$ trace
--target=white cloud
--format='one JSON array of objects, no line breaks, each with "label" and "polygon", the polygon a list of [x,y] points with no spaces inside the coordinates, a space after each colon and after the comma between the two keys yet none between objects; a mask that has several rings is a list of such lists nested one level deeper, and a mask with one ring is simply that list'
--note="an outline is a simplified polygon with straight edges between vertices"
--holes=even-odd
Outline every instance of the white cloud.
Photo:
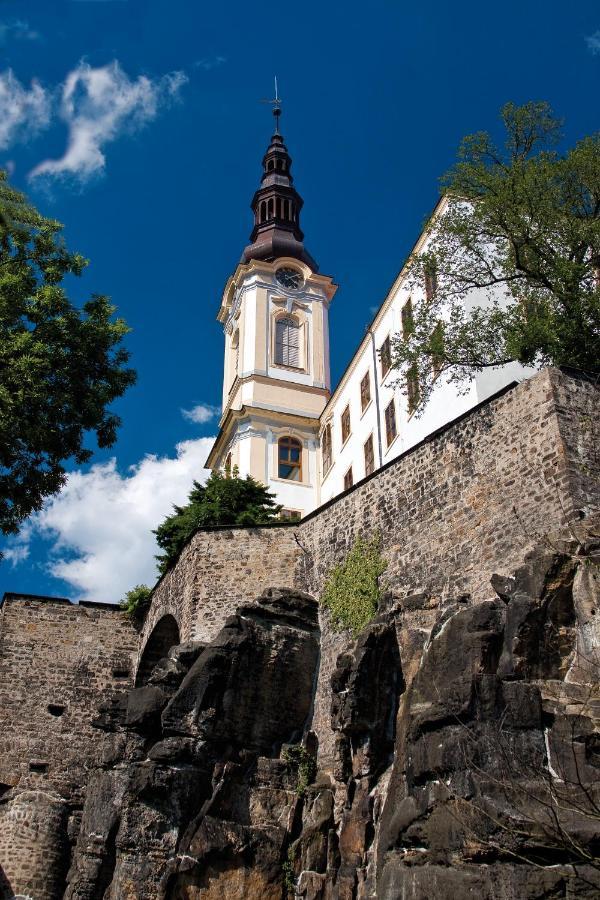
[{"label": "white cloud", "polygon": [[586,42],[589,50],[594,54],[600,54],[600,30],[598,30],[593,34],[584,38]]},{"label": "white cloud", "polygon": [[29,41],[36,41],[41,40],[41,34],[30,27],[28,22],[21,20],[13,20],[6,22],[0,22],[0,45],[5,45],[11,39]]},{"label": "white cloud", "polygon": [[30,550],[29,546],[32,535],[32,528],[30,523],[26,523],[20,530],[18,536],[12,539],[10,543],[7,547],[2,549],[2,560],[11,563],[13,568],[20,563],[25,561],[29,556]]},{"label": "white cloud", "polygon": [[201,68],[207,71],[220,66],[227,62],[227,58],[221,55],[207,57],[197,60],[193,64],[195,68]]},{"label": "white cloud", "polygon": [[38,81],[33,80],[28,90],[15,75],[12,68],[0,73],[0,149],[4,149],[19,140],[25,140],[47,127],[50,121],[51,111],[51,96]]},{"label": "white cloud", "polygon": [[146,76],[139,76],[135,81],[129,78],[116,60],[103,67],[94,68],[84,61],[68,74],[62,87],[59,115],[69,127],[68,145],[63,157],[57,160],[45,160],[34,168],[29,177],[50,176],[71,176],[83,182],[103,171],[106,163],[103,147],[123,134],[136,132],[158,116],[159,109],[175,99],[188,78],[183,72],[174,72],[154,80]]},{"label": "white cloud", "polygon": [[175,457],[146,456],[123,476],[118,472],[115,459],[92,466],[88,472],[73,471],[61,492],[48,502],[43,511],[33,516],[22,533],[5,552],[5,558],[15,565],[27,558],[29,541],[35,534],[51,542],[49,570],[52,575],[69,583],[78,599],[117,603],[130,588],[139,583],[154,584],[157,576],[155,558],[157,548],[152,530],[171,512],[173,504],[181,505],[186,501],[194,479],[203,482],[209,474],[203,467],[215,438],[202,438],[178,443]]},{"label": "white cloud", "polygon": [[207,404],[201,403],[188,410],[184,409],[181,409],[181,413],[186,420],[198,424],[202,424],[206,423],[220,414],[220,408]]}]

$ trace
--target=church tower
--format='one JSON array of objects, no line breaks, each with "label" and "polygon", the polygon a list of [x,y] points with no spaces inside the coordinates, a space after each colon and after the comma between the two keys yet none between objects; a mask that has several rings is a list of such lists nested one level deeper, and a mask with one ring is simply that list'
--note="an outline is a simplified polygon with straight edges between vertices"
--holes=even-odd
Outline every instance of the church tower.
[{"label": "church tower", "polygon": [[209,468],[227,470],[236,466],[242,478],[249,474],[270,488],[288,514],[306,514],[319,504],[318,434],[320,416],[330,395],[328,309],[337,287],[330,277],[319,274],[317,264],[306,249],[299,219],[303,201],[294,186],[291,171],[292,162],[279,130],[280,102],[274,101],[275,130],[262,162],[262,181],[251,202],[255,224],[238,266],[226,284],[218,316],[225,332],[225,356],[223,390],[223,409],[219,433],[206,464]]}]

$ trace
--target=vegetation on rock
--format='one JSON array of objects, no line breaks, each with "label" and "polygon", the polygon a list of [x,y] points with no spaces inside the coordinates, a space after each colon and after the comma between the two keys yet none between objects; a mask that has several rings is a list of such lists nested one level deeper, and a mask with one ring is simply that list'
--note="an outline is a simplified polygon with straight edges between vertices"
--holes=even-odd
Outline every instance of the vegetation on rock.
[{"label": "vegetation on rock", "polygon": [[380,598],[379,577],[385,571],[387,564],[380,554],[381,539],[379,533],[369,540],[358,538],[343,563],[334,567],[324,586],[321,602],[329,610],[333,627],[337,630],[349,629],[355,638],[376,613]]},{"label": "vegetation on rock", "polygon": [[[477,133],[463,138],[456,165],[442,178],[443,192],[451,199],[446,213],[431,223],[431,240],[426,252],[414,256],[408,263],[409,284],[427,286],[425,300],[414,303],[409,328],[393,340],[393,365],[407,375],[415,396],[417,384],[422,409],[441,371],[461,389],[476,371],[514,361],[529,365],[567,365],[592,374],[600,372],[600,133],[584,138],[563,155],[556,150],[561,126],[546,103],[528,103],[523,106],[505,105],[501,112],[506,132],[505,147],[498,148],[488,133]],[[465,300],[474,289],[490,303],[484,307]]]},{"label": "vegetation on rock", "polygon": [[159,571],[162,575],[172,566],[185,544],[198,528],[214,526],[236,525],[249,526],[266,524],[277,520],[282,507],[274,502],[274,497],[265,486],[250,476],[241,479],[235,467],[232,472],[213,471],[204,485],[195,480],[186,505],[174,507],[175,512],[166,518],[154,532],[159,547],[163,552],[157,558]]},{"label": "vegetation on rock", "polygon": [[317,772],[317,765],[314,756],[309,753],[307,749],[300,744],[287,746],[283,751],[282,757],[289,767],[297,773],[297,779],[296,792],[299,797],[304,796],[307,788],[314,780]]},{"label": "vegetation on rock", "polygon": [[139,584],[127,592],[119,607],[126,613],[134,618],[139,618],[143,616],[149,606],[152,590],[151,588],[144,584]]},{"label": "vegetation on rock", "polygon": [[80,275],[88,263],[82,256],[68,251],[61,235],[62,224],[41,215],[22,195],[8,185],[5,172],[0,171],[0,529],[4,534],[15,533],[24,519],[42,506],[44,499],[60,490],[66,478],[64,464],[69,458],[80,464],[93,455],[83,444],[88,432],[94,432],[100,448],[113,445],[120,419],[107,409],[135,380],[135,372],[125,366],[129,355],[120,342],[129,330],[123,319],[113,319],[114,309],[106,297],[95,295],[79,309],[70,303],[63,282],[67,275]]}]

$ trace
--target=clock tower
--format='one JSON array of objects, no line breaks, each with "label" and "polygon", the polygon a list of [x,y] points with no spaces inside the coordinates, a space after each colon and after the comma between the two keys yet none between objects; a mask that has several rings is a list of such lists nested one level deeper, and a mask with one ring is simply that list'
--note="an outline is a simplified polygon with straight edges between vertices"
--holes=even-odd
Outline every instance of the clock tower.
[{"label": "clock tower", "polygon": [[238,266],[226,284],[218,316],[225,333],[225,354],[222,415],[219,432],[207,462],[208,468],[226,470],[237,467],[242,478],[249,474],[270,488],[287,514],[305,514],[318,505],[320,480],[318,447],[319,419],[330,395],[328,309],[337,287],[331,278],[320,274],[316,263],[305,247],[299,220],[303,202],[293,184],[290,157],[279,130],[280,102],[274,101],[275,130],[263,159],[261,183],[251,202],[255,224]]}]

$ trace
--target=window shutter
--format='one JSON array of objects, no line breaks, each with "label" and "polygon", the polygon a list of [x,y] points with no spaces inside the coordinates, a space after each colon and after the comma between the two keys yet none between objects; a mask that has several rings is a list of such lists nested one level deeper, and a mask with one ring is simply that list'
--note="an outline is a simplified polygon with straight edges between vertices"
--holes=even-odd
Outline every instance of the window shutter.
[{"label": "window shutter", "polygon": [[288,365],[295,367],[300,367],[300,328],[298,324],[290,320],[288,324],[287,332],[288,336]]},{"label": "window shutter", "polygon": [[283,318],[276,321],[276,339],[275,362],[281,365],[286,365],[298,368],[301,368],[300,349],[300,326],[294,319],[288,318]]}]

